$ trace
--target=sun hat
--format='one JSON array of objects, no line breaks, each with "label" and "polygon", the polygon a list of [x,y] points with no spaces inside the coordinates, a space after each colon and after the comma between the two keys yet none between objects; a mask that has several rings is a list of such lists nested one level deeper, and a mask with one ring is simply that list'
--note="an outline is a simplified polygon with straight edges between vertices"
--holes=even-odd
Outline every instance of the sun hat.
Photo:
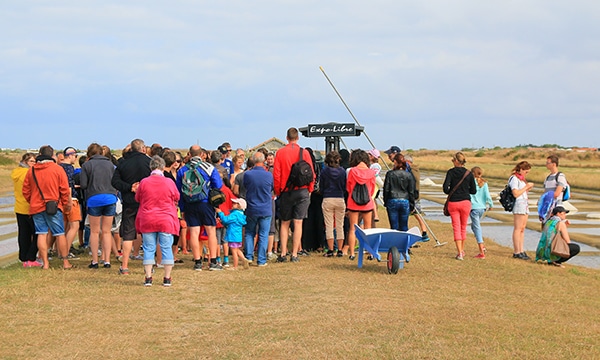
[{"label": "sun hat", "polygon": [[369,154],[376,158],[380,158],[380,154],[379,150],[375,149],[372,149],[368,151],[368,155]]},{"label": "sun hat", "polygon": [[246,210],[247,206],[247,205],[246,201],[242,198],[239,198],[235,199],[231,199],[232,202],[237,203],[239,204],[242,209],[242,210]]}]

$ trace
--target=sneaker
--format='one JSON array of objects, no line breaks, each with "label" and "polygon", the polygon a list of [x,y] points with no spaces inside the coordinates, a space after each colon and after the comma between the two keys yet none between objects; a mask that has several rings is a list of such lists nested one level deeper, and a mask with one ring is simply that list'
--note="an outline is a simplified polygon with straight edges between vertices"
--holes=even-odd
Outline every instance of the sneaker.
[{"label": "sneaker", "polygon": [[128,275],[130,274],[128,269],[126,268],[119,267],[119,274],[122,275]]},{"label": "sneaker", "polygon": [[99,268],[99,264],[97,263],[95,263],[91,262],[88,266],[88,268],[93,269],[97,269]]},{"label": "sneaker", "polygon": [[196,260],[193,268],[196,271],[202,271],[202,262],[200,260]]},{"label": "sneaker", "polygon": [[256,266],[261,267],[265,267],[269,264],[265,262],[266,263],[259,264]]},{"label": "sneaker", "polygon": [[165,278],[167,277],[163,278],[163,286],[166,287],[170,287],[172,284],[172,279],[170,278]]},{"label": "sneaker", "polygon": [[485,254],[482,254],[480,253],[475,256],[474,257],[474,258],[481,259],[485,259]]},{"label": "sneaker", "polygon": [[230,266],[228,262],[224,262],[222,266],[225,268],[229,268]]},{"label": "sneaker", "polygon": [[287,262],[287,257],[285,256],[278,256],[276,262],[278,263],[282,263]]},{"label": "sneaker", "polygon": [[219,264],[215,263],[211,263],[209,266],[209,271],[218,271],[223,270],[223,267]]},{"label": "sneaker", "polygon": [[135,260],[143,260],[143,256],[139,255],[133,256],[135,255],[130,255],[130,259]]},{"label": "sneaker", "polygon": [[514,254],[513,252],[512,258],[517,259],[522,259],[522,254],[520,253]]},{"label": "sneaker", "polygon": [[274,253],[270,253],[267,255],[267,259],[270,260],[276,260],[278,256]]},{"label": "sneaker", "polygon": [[122,263],[123,257],[124,256],[120,255],[119,256],[118,255],[116,259],[118,259],[116,260]]},{"label": "sneaker", "polygon": [[562,264],[557,262],[551,262],[550,264],[557,267],[561,268],[565,268],[566,267]]},{"label": "sneaker", "polygon": [[153,278],[151,277],[145,277],[144,286],[148,287],[152,286]]},{"label": "sneaker", "polygon": [[156,267],[159,268],[164,268],[164,266],[161,262],[160,264],[156,264]]},{"label": "sneaker", "polygon": [[109,269],[107,268],[111,268],[111,264],[107,262],[106,261],[103,265],[103,267]]},{"label": "sneaker", "polygon": [[327,252],[322,255],[325,257],[333,257],[335,255],[333,250],[328,250]]},{"label": "sneaker", "polygon": [[28,261],[28,267],[42,267],[43,265],[43,264],[37,261],[37,260],[35,261]]},{"label": "sneaker", "polygon": [[342,251],[340,250],[339,249],[336,255],[336,257],[343,257],[344,255]]},{"label": "sneaker", "polygon": [[461,262],[464,258],[462,253],[459,253],[455,258],[457,259],[455,260],[461,260]]},{"label": "sneaker", "polygon": [[531,258],[524,252],[523,252],[519,255],[521,255],[521,259],[526,260],[531,260]]},{"label": "sneaker", "polygon": [[309,256],[310,254],[310,253],[303,249],[299,251],[298,254],[300,256]]},{"label": "sneaker", "polygon": [[298,256],[291,256],[290,261],[290,262],[295,263],[299,262],[299,260]]},{"label": "sneaker", "polygon": [[30,266],[30,261],[25,261],[23,262],[22,263],[24,268],[28,268],[32,266]]},{"label": "sneaker", "polygon": [[174,262],[174,264],[182,264],[185,262],[181,259],[175,259]]},{"label": "sneaker", "polygon": [[354,255],[349,255],[349,260],[355,260],[356,256]]},{"label": "sneaker", "polygon": [[425,242],[431,241],[430,240],[430,239],[427,233],[425,232],[423,232],[422,235],[422,240],[420,241]]}]

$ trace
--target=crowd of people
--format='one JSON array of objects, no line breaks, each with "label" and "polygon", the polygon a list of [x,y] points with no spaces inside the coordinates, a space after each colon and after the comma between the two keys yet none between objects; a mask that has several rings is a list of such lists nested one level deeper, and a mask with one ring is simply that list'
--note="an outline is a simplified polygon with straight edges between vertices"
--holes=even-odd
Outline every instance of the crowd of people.
[{"label": "crowd of people", "polygon": [[[15,210],[18,227],[19,258],[24,267],[49,268],[49,250],[54,246],[66,269],[73,268],[72,262],[85,248],[91,255],[90,269],[111,268],[111,259],[116,258],[120,263],[118,274],[129,275],[130,260],[143,260],[145,286],[152,286],[155,267],[164,268],[163,286],[171,286],[173,266],[184,261],[177,258],[178,253],[191,254],[195,271],[247,268],[255,262],[258,267],[267,266],[269,260],[281,263],[300,261],[300,257],[313,250],[322,251],[324,256],[356,258],[356,238],[352,230],[356,224],[366,229],[376,226],[378,219],[378,198],[385,207],[391,229],[407,232],[409,215],[414,215],[420,226],[422,242],[429,240],[419,201],[419,171],[412,158],[395,145],[385,151],[393,167],[381,178],[380,152],[376,150],[330,151],[322,162],[321,155],[299,145],[298,129],[289,128],[286,135],[287,144],[274,154],[263,148],[247,156],[241,148],[233,155],[231,145],[225,142],[212,152],[193,144],[186,155],[157,144],[147,147],[142,139],[135,139],[123,149],[121,158],[116,159],[108,147],[93,142],[82,156],[71,146],[56,154],[51,146],[41,146],[39,154],[25,153],[12,175],[15,186]],[[465,155],[458,151],[452,158],[453,166],[446,174],[442,189],[448,196],[447,208],[451,218],[458,260],[463,260],[468,219],[480,249],[475,258],[484,259],[486,254],[480,220],[493,203],[481,168],[465,169]],[[569,242],[560,195],[566,186],[566,177],[557,171],[558,158],[550,156],[547,165],[551,173],[545,181],[545,190],[553,192],[555,201],[545,222],[543,236],[536,254],[537,259],[559,266],[569,258],[558,258],[547,251],[555,234],[560,233]],[[523,248],[523,234],[529,210],[527,193],[535,186],[525,180],[531,165],[524,161],[517,164],[509,181],[515,198],[513,242],[515,258],[529,259]],[[576,245],[570,244],[572,258],[579,250]],[[78,249],[73,243],[78,234]]]}]

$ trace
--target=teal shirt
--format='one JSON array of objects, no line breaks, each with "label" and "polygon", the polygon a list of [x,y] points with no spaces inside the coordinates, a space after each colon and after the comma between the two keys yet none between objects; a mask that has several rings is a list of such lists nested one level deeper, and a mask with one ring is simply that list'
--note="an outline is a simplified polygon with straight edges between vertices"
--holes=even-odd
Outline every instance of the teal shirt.
[{"label": "teal shirt", "polygon": [[561,257],[551,254],[552,242],[557,232],[557,227],[561,219],[557,216],[552,216],[544,225],[541,237],[536,250],[536,261],[541,260],[548,262],[548,263],[556,261]]},{"label": "teal shirt", "polygon": [[493,201],[490,194],[487,182],[485,182],[483,186],[479,187],[476,180],[475,181],[477,190],[476,194],[470,194],[471,200],[471,209],[484,209],[493,207]]}]

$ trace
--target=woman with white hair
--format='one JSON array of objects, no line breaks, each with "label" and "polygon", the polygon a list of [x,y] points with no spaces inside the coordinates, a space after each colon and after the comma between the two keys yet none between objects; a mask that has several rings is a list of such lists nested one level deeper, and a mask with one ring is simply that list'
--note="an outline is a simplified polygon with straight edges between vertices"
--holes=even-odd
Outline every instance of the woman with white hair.
[{"label": "woman with white hair", "polygon": [[151,158],[150,165],[151,175],[142,179],[135,195],[135,199],[140,204],[136,220],[136,229],[142,235],[144,255],[143,262],[145,273],[145,286],[152,286],[152,269],[155,263],[156,244],[159,244],[162,256],[162,264],[164,268],[163,286],[171,286],[171,273],[174,263],[174,258],[172,248],[173,236],[179,233],[179,222],[177,214],[177,206],[180,196],[175,184],[171,179],[164,177],[165,160],[156,155]]}]

